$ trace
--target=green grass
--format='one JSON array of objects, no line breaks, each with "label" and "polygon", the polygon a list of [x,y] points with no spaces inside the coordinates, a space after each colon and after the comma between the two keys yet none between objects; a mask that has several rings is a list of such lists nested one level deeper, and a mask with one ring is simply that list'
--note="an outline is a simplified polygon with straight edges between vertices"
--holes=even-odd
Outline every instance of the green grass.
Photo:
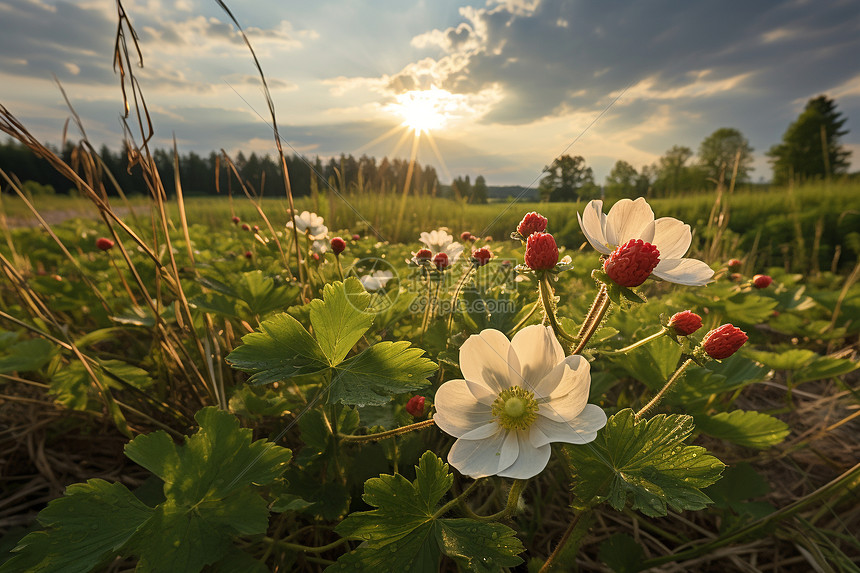
[{"label": "green grass", "polygon": [[[743,258],[759,267],[778,266],[796,272],[827,270],[850,270],[857,261],[860,242],[860,183],[811,185],[793,189],[777,188],[767,191],[739,191],[722,199],[726,228],[718,248],[710,251],[713,259]],[[296,210],[310,210],[322,215],[332,231],[369,236],[394,243],[416,243],[420,232],[445,226],[456,236],[464,231],[504,241],[526,211],[538,211],[550,218],[550,228],[559,243],[575,249],[585,243],[575,215],[583,210],[586,202],[564,203],[517,202],[471,205],[453,200],[423,196],[409,197],[402,219],[400,215],[401,196],[373,194],[339,196],[331,192],[322,192],[318,196],[296,198]],[[649,200],[657,217],[671,216],[689,223],[697,234],[694,247],[702,248],[711,238],[706,230],[716,196],[713,191]],[[234,213],[250,224],[265,225],[255,207],[245,197],[191,197],[186,200],[189,223],[217,228],[226,224]],[[44,214],[58,213],[67,216],[97,216],[94,207],[84,199],[64,197],[35,197],[34,204]],[[275,228],[282,228],[288,217],[287,199],[269,198],[261,200],[262,209]],[[1,204],[7,216],[19,225],[26,221],[36,222],[20,199],[6,197]],[[147,215],[146,199],[134,198],[131,203],[138,214]],[[171,216],[175,221],[177,213],[174,200]],[[114,205],[124,205],[117,198]]]}]

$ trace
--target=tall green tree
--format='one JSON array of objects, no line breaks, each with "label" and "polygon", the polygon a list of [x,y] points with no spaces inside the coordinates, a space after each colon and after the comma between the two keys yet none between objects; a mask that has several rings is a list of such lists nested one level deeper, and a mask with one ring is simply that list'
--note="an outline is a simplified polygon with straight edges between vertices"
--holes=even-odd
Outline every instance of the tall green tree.
[{"label": "tall green tree", "polygon": [[605,190],[607,198],[617,199],[627,197],[632,197],[637,195],[637,180],[639,175],[634,167],[626,161],[618,160],[606,178],[606,185]]},{"label": "tall green tree", "polygon": [[485,179],[481,174],[476,179],[474,184],[471,190],[471,194],[469,202],[473,204],[486,204],[488,201],[488,188]]},{"label": "tall green tree", "polygon": [[659,160],[657,170],[657,177],[654,183],[655,195],[664,196],[678,193],[679,191],[688,189],[688,185],[690,177],[690,166],[686,165],[693,155],[693,151],[685,146],[673,145]]},{"label": "tall green tree", "polygon": [[842,129],[847,120],[836,108],[836,102],[824,95],[808,100],[805,108],[796,121],[790,124],[783,136],[781,143],[773,146],[767,154],[773,167],[773,179],[775,184],[784,184],[792,178],[801,181],[844,173],[848,170],[851,152],[839,144],[839,139],[849,131]]},{"label": "tall green tree", "polygon": [[542,200],[555,202],[564,201],[575,201],[581,197],[589,197],[596,195],[597,187],[594,182],[593,172],[591,168],[586,166],[584,157],[564,155],[554,160],[551,165],[545,168],[546,176],[540,181],[539,192]]},{"label": "tall green tree", "polygon": [[699,147],[698,153],[699,163],[707,178],[718,181],[722,172],[726,181],[732,177],[735,164],[737,162],[736,181],[747,181],[753,162],[753,149],[740,131],[734,128],[720,128],[704,139]]}]

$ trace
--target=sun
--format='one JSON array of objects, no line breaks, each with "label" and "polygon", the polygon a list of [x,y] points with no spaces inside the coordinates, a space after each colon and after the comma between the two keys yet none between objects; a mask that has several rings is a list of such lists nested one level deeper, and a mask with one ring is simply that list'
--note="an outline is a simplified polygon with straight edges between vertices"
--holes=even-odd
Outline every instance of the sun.
[{"label": "sun", "polygon": [[402,125],[412,130],[418,136],[444,126],[451,116],[451,107],[452,93],[435,87],[425,90],[413,90],[396,96],[396,103],[390,105],[389,109],[404,119]]}]

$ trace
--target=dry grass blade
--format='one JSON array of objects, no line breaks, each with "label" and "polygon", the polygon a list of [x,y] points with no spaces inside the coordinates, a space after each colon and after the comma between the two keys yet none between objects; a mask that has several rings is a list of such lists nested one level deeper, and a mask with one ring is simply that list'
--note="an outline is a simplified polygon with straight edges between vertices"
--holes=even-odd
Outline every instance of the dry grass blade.
[{"label": "dry grass blade", "polygon": [[[275,109],[266,78],[252,45],[238,21],[227,6],[222,0],[215,0],[226,13],[238,30],[250,52],[260,76],[263,85],[263,89],[272,122],[273,133],[281,164],[281,168],[288,200],[290,220],[295,220],[296,213],[291,186],[288,173],[286,161],[281,143],[281,138],[279,133]],[[292,232],[296,258],[299,274],[299,282],[306,293],[308,286],[303,272],[301,250],[299,245],[297,228],[294,224]]]}]

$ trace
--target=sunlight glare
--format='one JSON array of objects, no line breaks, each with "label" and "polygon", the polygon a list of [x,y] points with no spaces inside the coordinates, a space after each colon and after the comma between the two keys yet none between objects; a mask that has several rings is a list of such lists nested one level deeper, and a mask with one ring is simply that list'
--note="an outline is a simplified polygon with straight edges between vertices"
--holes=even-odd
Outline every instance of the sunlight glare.
[{"label": "sunlight glare", "polygon": [[434,87],[427,90],[414,90],[396,96],[397,103],[390,105],[390,110],[401,116],[404,120],[402,124],[413,131],[416,136],[441,128],[451,116],[450,110],[453,97],[450,92]]}]

